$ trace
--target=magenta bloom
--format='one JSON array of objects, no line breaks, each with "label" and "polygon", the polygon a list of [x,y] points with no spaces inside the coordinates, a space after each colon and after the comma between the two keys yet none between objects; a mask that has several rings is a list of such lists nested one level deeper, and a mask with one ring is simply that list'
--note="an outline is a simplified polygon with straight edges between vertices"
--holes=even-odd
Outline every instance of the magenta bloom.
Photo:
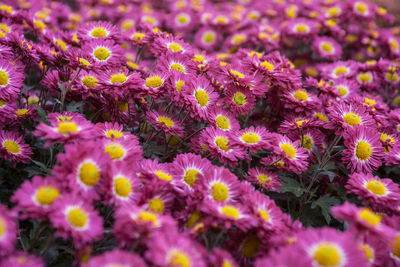
[{"label": "magenta bloom", "polygon": [[91,257],[88,262],[83,266],[88,267],[102,267],[114,266],[137,267],[145,267],[147,266],[141,257],[137,255],[123,250],[115,249],[116,250],[109,251],[102,254]]},{"label": "magenta bloom", "polygon": [[180,125],[179,121],[176,120],[165,112],[156,112],[151,111],[147,112],[146,117],[151,124],[155,127],[156,131],[160,131],[160,130],[164,131],[165,134],[171,134],[181,136],[183,135],[184,131],[183,127]]},{"label": "magenta bloom", "polygon": [[90,204],[86,203],[83,199],[78,197],[75,195],[64,195],[53,203],[53,210],[49,217],[53,227],[57,229],[56,235],[67,240],[71,238],[74,245],[78,250],[87,244],[90,244],[100,239],[103,235],[103,223],[102,219]]},{"label": "magenta bloom", "polygon": [[177,232],[168,233],[160,233],[156,236],[147,242],[149,249],[145,254],[145,256],[149,261],[158,266],[167,266],[169,267],[178,266],[203,267],[207,266],[203,258],[206,253],[202,247],[185,235]]},{"label": "magenta bloom", "polygon": [[342,49],[340,45],[332,38],[326,37],[318,37],[314,39],[313,45],[314,51],[316,51],[319,56],[325,59],[331,60],[335,60],[340,58],[342,54]]},{"label": "magenta bloom", "polygon": [[263,168],[255,167],[256,168],[251,168],[248,170],[249,174],[250,175],[246,176],[247,180],[256,184],[267,190],[271,190],[275,191],[282,186],[282,185],[279,178],[277,174],[267,170]]},{"label": "magenta bloom", "polygon": [[51,177],[43,178],[39,176],[34,176],[31,181],[27,180],[15,191],[13,196],[11,199],[15,204],[16,202],[15,210],[21,213],[20,217],[23,219],[32,218],[42,220],[46,220],[48,216],[52,209],[52,205],[56,199],[61,196],[62,189],[57,180]]},{"label": "magenta bloom", "polygon": [[88,24],[81,27],[78,31],[78,36],[79,40],[85,41],[89,41],[95,39],[102,39],[100,38],[109,39],[117,39],[119,36],[116,26],[115,26],[108,22],[92,22]]},{"label": "magenta bloom", "polygon": [[121,54],[121,50],[117,44],[110,40],[99,39],[95,39],[85,44],[82,49],[84,51],[89,55],[91,60],[95,61],[94,65],[101,68],[108,67],[116,66],[122,63],[123,57]]},{"label": "magenta bloom", "polygon": [[344,134],[345,139],[344,144],[347,148],[347,149],[343,151],[342,158],[343,163],[349,163],[349,168],[354,172],[361,172],[370,173],[372,169],[376,169],[382,164],[381,161],[384,154],[383,148],[380,142],[380,136],[378,132],[373,128],[369,128],[360,126],[356,126],[356,127],[348,129]]},{"label": "magenta bloom", "polygon": [[0,267],[11,267],[9,266],[18,267],[28,267],[26,266],[33,267],[43,267],[45,266],[44,261],[43,259],[34,255],[28,253],[24,251],[15,251],[10,255],[1,260],[0,261]]},{"label": "magenta bloom", "polygon": [[218,128],[224,131],[229,131],[233,132],[234,131],[239,130],[240,126],[238,121],[229,110],[224,109],[220,107],[217,107],[211,111],[208,120],[214,127],[214,128]]},{"label": "magenta bloom", "polygon": [[307,150],[299,146],[300,142],[299,141],[293,142],[286,136],[276,135],[276,141],[273,150],[280,158],[284,163],[284,168],[288,170],[296,173],[300,173],[302,171],[307,169],[309,164],[307,160],[308,156]]},{"label": "magenta bloom", "polygon": [[260,257],[255,260],[254,267],[277,267],[275,266],[284,267],[291,267],[296,266],[301,267],[312,266],[312,260],[308,257],[304,257],[304,252],[297,246],[286,246],[288,247],[283,247],[276,251],[272,249],[267,257]]},{"label": "magenta bloom", "polygon": [[54,143],[67,143],[71,141],[76,141],[82,139],[89,139],[91,136],[92,125],[90,121],[86,120],[81,114],[77,113],[67,112],[62,113],[64,114],[54,113],[50,113],[48,116],[49,125],[42,123],[39,124],[34,132],[34,134],[42,139],[48,140],[44,146],[49,146]]},{"label": "magenta bloom", "polygon": [[233,139],[233,143],[235,143],[245,148],[250,148],[251,153],[252,152],[256,152],[257,150],[264,149],[262,148],[267,149],[271,147],[271,139],[272,139],[270,134],[265,127],[256,127],[252,126],[248,128],[238,131],[236,131],[232,133],[234,137]]},{"label": "magenta bloom", "polygon": [[31,160],[30,156],[32,155],[32,151],[29,145],[24,142],[23,137],[14,132],[0,130],[0,156],[5,159],[13,161],[14,167],[17,162],[27,163]]},{"label": "magenta bloom", "polygon": [[346,188],[348,192],[356,194],[359,199],[363,201],[363,204],[367,205],[369,202],[373,207],[380,208],[386,208],[391,209],[395,203],[400,202],[400,192],[398,184],[394,183],[391,179],[387,178],[382,179],[377,176],[373,176],[372,174],[354,173],[349,176],[350,178],[347,183]]},{"label": "magenta bloom", "polygon": [[16,215],[13,211],[9,211],[6,207],[1,204],[0,205],[0,257],[6,255],[14,250],[14,243],[16,242],[17,238],[17,234]]},{"label": "magenta bloom", "polygon": [[23,84],[24,77],[23,76],[21,72],[17,71],[15,66],[11,64],[11,63],[4,60],[0,60],[0,99],[11,100],[15,100],[20,92],[20,88]]},{"label": "magenta bloom", "polygon": [[361,266],[366,267],[368,265],[362,251],[357,246],[351,233],[352,232],[340,232],[337,230],[326,227],[325,228],[315,229],[309,229],[302,232],[297,236],[297,242],[293,245],[302,250],[304,256],[309,258],[312,262],[313,266],[344,266],[342,267]]}]

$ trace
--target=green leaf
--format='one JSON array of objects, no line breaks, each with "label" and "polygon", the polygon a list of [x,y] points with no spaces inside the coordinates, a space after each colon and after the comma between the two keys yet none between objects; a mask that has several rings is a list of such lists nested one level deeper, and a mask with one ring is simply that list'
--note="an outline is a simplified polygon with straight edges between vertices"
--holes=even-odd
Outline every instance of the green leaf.
[{"label": "green leaf", "polygon": [[319,164],[321,163],[321,157],[318,149],[313,143],[312,147],[313,149]]},{"label": "green leaf", "polygon": [[340,204],[340,200],[327,194],[318,199],[312,203],[311,208],[316,208],[317,206],[320,207],[320,208],[325,219],[328,224],[331,222],[330,208],[334,205]]},{"label": "green leaf", "polygon": [[325,175],[329,177],[330,182],[334,181],[332,180],[338,175],[334,172],[330,171],[324,171],[319,174],[321,175]]},{"label": "green leaf", "polygon": [[279,177],[281,178],[282,186],[279,190],[283,193],[288,192],[293,193],[296,197],[300,197],[304,192],[304,190],[299,183],[295,180],[291,178],[282,176],[284,177]]},{"label": "green leaf", "polygon": [[33,160],[31,161],[41,169],[39,170],[41,170],[46,173],[50,173],[50,171],[44,163],[37,161]]}]

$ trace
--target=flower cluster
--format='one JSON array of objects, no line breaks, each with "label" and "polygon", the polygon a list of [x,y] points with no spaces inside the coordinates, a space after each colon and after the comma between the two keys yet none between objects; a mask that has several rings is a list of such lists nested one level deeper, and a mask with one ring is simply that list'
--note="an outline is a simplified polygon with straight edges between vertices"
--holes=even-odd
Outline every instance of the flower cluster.
[{"label": "flower cluster", "polygon": [[171,267],[296,266],[303,267],[400,266],[400,92],[400,26],[393,25],[394,18],[384,9],[366,1],[276,0],[200,1],[178,0],[165,1],[93,0],[72,1],[21,0],[0,2],[0,202],[0,266],[167,266]]}]

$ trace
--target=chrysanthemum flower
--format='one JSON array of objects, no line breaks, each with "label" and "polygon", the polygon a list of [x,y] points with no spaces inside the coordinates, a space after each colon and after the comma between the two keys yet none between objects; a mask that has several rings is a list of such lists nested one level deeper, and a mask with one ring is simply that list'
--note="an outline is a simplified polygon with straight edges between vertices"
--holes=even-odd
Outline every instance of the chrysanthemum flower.
[{"label": "chrysanthemum flower", "polygon": [[15,267],[23,267],[27,266],[32,267],[43,267],[45,266],[44,262],[42,258],[35,255],[29,254],[27,252],[23,251],[16,251],[6,257],[2,258],[2,260],[0,263],[0,267],[12,266]]},{"label": "chrysanthemum flower", "polygon": [[285,108],[290,109],[291,111],[293,108],[295,112],[299,112],[312,110],[319,106],[320,104],[316,96],[304,89],[298,89],[296,90],[290,91],[285,93],[284,96],[285,100],[284,104]]},{"label": "chrysanthemum flower", "polygon": [[232,267],[239,267],[239,266],[233,258],[231,254],[227,251],[220,248],[215,247],[212,252],[212,255],[210,255],[212,258],[212,262],[215,266]]},{"label": "chrysanthemum flower", "polygon": [[65,154],[58,154],[57,157],[60,164],[53,168],[53,173],[56,180],[71,192],[77,193],[77,195],[84,197],[89,201],[97,199],[100,197],[99,187],[100,183],[104,178],[105,172],[108,168],[109,162],[110,161],[107,155],[97,143],[91,142],[85,142],[85,143],[65,145]]},{"label": "chrysanthemum flower", "polygon": [[342,158],[342,162],[349,163],[349,167],[352,171],[361,172],[370,172],[374,169],[376,169],[382,164],[381,161],[384,154],[382,146],[379,140],[379,134],[374,128],[370,128],[359,126],[355,126],[357,127],[349,128],[344,134],[345,139],[344,143],[347,149],[343,151]]},{"label": "chrysanthemum flower", "polygon": [[136,173],[136,169],[124,161],[113,161],[109,166],[106,171],[106,179],[104,179],[102,186],[103,187],[102,192],[105,194],[107,202],[114,204],[118,206],[124,203],[134,203],[138,201],[139,197],[138,193],[140,188],[140,182],[138,178]]},{"label": "chrysanthemum flower", "polygon": [[274,146],[274,151],[284,162],[284,168],[285,168],[296,173],[299,173],[304,170],[308,168],[308,160],[307,162],[308,155],[307,150],[299,146],[299,141],[293,142],[285,136],[277,135],[276,138],[277,138],[276,143]]},{"label": "chrysanthemum flower", "polygon": [[110,140],[110,139],[103,140],[103,145],[104,151],[109,155],[110,159],[118,161],[123,160],[125,161],[138,160],[142,158],[142,149],[136,136],[131,135],[129,138],[122,138]]},{"label": "chrysanthemum flower", "polygon": [[183,106],[184,102],[183,92],[185,87],[189,84],[192,79],[194,79],[194,76],[190,75],[186,75],[180,72],[172,72],[167,81],[166,87],[170,95],[169,96],[171,100],[172,101],[178,106]]},{"label": "chrysanthemum flower", "polygon": [[363,1],[355,1],[353,5],[353,10],[352,10],[354,14],[362,18],[366,18],[374,16],[373,15],[373,11],[370,5],[367,3]]},{"label": "chrysanthemum flower", "polygon": [[97,39],[99,40],[94,40],[87,43],[83,46],[82,50],[89,54],[94,61],[96,66],[101,67],[108,67],[115,66],[123,62],[123,57],[119,47],[111,40]]},{"label": "chrysanthemum flower", "polygon": [[135,205],[130,204],[121,206],[117,209],[114,216],[115,218],[115,222],[113,226],[113,232],[121,247],[131,247],[136,241],[143,242],[154,235],[160,235],[164,232],[174,230],[176,227],[176,222],[169,215],[163,215],[143,207],[138,207]]},{"label": "chrysanthemum flower", "polygon": [[17,227],[15,219],[16,219],[16,214],[15,214],[11,211],[9,211],[6,207],[1,204],[0,205],[0,255],[2,256],[6,255],[12,251],[14,250],[14,242],[16,241],[17,235]]},{"label": "chrysanthemum flower", "polygon": [[221,34],[217,31],[211,28],[207,27],[202,28],[196,32],[195,39],[195,44],[199,47],[207,51],[212,51],[219,43],[221,39]]},{"label": "chrysanthemum flower", "polygon": [[359,89],[359,85],[354,81],[349,79],[341,78],[339,79],[334,80],[334,84],[332,86],[337,93],[338,91],[340,99],[341,98],[346,98],[357,93]]},{"label": "chrysanthemum flower", "polygon": [[174,193],[173,189],[174,183],[172,185],[159,180],[160,179],[153,179],[145,182],[143,187],[140,188],[140,199],[137,204],[142,208],[161,214],[169,214],[174,206],[173,206],[176,199],[175,191]]},{"label": "chrysanthemum flower", "polygon": [[[255,260],[254,267],[267,267],[280,266],[284,267],[297,266],[312,266],[312,260],[308,257],[304,257],[304,252],[297,246],[289,246],[285,247],[282,247],[277,250],[271,250],[267,257],[260,257]],[[319,267],[322,265],[316,265]]]},{"label": "chrysanthemum flower", "polygon": [[143,85],[144,91],[144,96],[145,96],[149,95],[153,97],[157,97],[164,96],[167,81],[169,73],[153,73],[148,76],[145,80]]},{"label": "chrysanthemum flower", "polygon": [[51,113],[47,115],[50,125],[43,123],[39,124],[34,132],[34,134],[42,139],[48,140],[44,146],[49,146],[52,144],[57,142],[62,143],[66,143],[73,140],[86,139],[90,137],[92,126],[91,122],[85,119],[81,114],[77,113],[65,113],[61,114],[57,113]]},{"label": "chrysanthemum flower", "polygon": [[326,37],[319,37],[314,39],[313,45],[314,49],[320,57],[330,60],[335,60],[340,58],[342,54],[342,49],[340,45],[332,38]]},{"label": "chrysanthemum flower", "polygon": [[396,145],[391,149],[390,153],[386,154],[385,158],[384,156],[385,164],[390,165],[395,165],[400,164],[400,145]]},{"label": "chrysanthemum flower", "polygon": [[176,174],[176,170],[173,164],[171,163],[158,163],[157,159],[153,160],[149,159],[144,159],[138,162],[139,171],[138,169],[139,174],[139,178],[147,179],[151,180],[155,178],[161,181],[174,184],[176,179],[177,179]]},{"label": "chrysanthemum flower", "polygon": [[213,166],[213,168],[205,169],[203,183],[204,190],[203,195],[204,193],[205,198],[217,202],[233,202],[237,201],[240,193],[240,182],[237,177],[233,174],[226,168],[222,167]]},{"label": "chrysanthemum flower", "polygon": [[213,127],[207,127],[201,132],[200,139],[200,144],[204,144],[205,146],[204,148],[210,153],[212,157],[216,157],[223,163],[228,164],[232,166],[236,166],[237,160],[246,158],[247,156],[246,152],[244,147],[239,146],[233,143],[231,135],[221,130],[212,128]]},{"label": "chrysanthemum flower", "polygon": [[53,206],[53,210],[49,217],[52,224],[57,230],[56,235],[67,240],[71,239],[76,248],[82,248],[85,244],[89,244],[100,239],[103,234],[103,223],[101,218],[91,205],[87,204],[84,200],[73,195],[63,195],[54,202]]},{"label": "chrysanthemum flower", "polygon": [[266,170],[266,169],[255,167],[256,168],[252,168],[248,169],[249,175],[245,177],[250,181],[258,185],[267,190],[276,190],[282,186],[278,176],[277,174]]},{"label": "chrysanthemum flower", "polygon": [[14,164],[14,165],[18,162],[27,163],[31,160],[30,156],[32,155],[32,151],[29,145],[24,142],[23,137],[14,132],[0,130],[0,156],[6,160],[11,160]]},{"label": "chrysanthemum flower", "polygon": [[348,78],[352,77],[357,70],[357,66],[355,62],[351,61],[339,61],[324,67],[327,69],[323,69],[323,73],[327,76],[327,78],[335,79],[342,78]]},{"label": "chrysanthemum flower", "polygon": [[220,129],[224,131],[228,131],[233,132],[240,129],[239,121],[227,110],[219,107],[217,107],[211,111],[208,120],[214,127]]},{"label": "chrysanthemum flower", "polygon": [[249,112],[254,109],[256,100],[254,95],[248,90],[246,90],[240,87],[232,86],[226,91],[226,97],[225,95],[224,101],[229,107],[233,114],[238,115],[243,115]]},{"label": "chrysanthemum flower", "polygon": [[234,85],[245,87],[249,87],[254,85],[251,83],[252,77],[249,73],[248,70],[244,69],[244,67],[240,65],[230,65],[222,68],[222,77],[226,84],[233,85]]},{"label": "chrysanthemum flower", "polygon": [[191,47],[187,44],[181,40],[171,35],[167,36],[169,37],[157,37],[154,41],[153,45],[150,48],[151,52],[155,54],[153,55],[159,56],[168,52],[175,53],[180,53],[184,54],[192,52],[191,51]]},{"label": "chrysanthemum flower", "polygon": [[118,38],[118,31],[116,27],[112,24],[108,22],[92,22],[82,26],[78,31],[78,39],[82,41],[89,41],[93,39],[97,39],[101,38],[108,39],[114,39],[114,40]]},{"label": "chrysanthemum flower", "polygon": [[11,63],[1,59],[0,64],[0,99],[10,100],[14,100],[16,99],[19,92],[20,88],[23,84],[24,77],[21,73],[16,70],[15,66],[11,64]]},{"label": "chrysanthemum flower", "polygon": [[148,240],[147,245],[149,249],[145,254],[146,259],[156,265],[161,266],[166,266],[197,267],[203,267],[207,266],[207,265],[203,258],[203,254],[204,252],[202,247],[185,235],[177,232],[176,233],[168,234],[161,233],[153,238]]},{"label": "chrysanthemum flower", "polygon": [[380,239],[390,241],[388,240],[392,240],[395,235],[395,231],[391,228],[382,222],[382,214],[378,214],[374,212],[370,209],[365,207],[358,207],[346,201],[343,205],[337,206],[331,208],[331,213],[337,218],[349,222],[351,227],[356,231],[363,232],[368,231],[375,235],[379,236]]},{"label": "chrysanthemum flower", "polygon": [[136,254],[121,250],[117,249],[113,249],[115,250],[105,252],[105,253],[91,257],[90,257],[89,261],[84,265],[87,267],[106,267],[110,266],[139,267],[145,267],[147,266],[141,257]]},{"label": "chrysanthemum flower", "polygon": [[210,108],[214,106],[216,102],[218,97],[218,93],[214,92],[214,88],[210,84],[209,80],[203,77],[199,77],[191,82],[186,88],[185,86],[185,91],[183,91],[183,95],[187,104],[193,113],[193,114],[202,119],[205,119],[209,117],[209,112]]},{"label": "chrysanthemum flower", "polygon": [[[99,83],[102,87],[102,92],[107,94],[114,98],[119,97],[117,98],[122,98],[126,96],[131,89],[131,88],[139,88],[143,82],[138,72],[129,72],[126,70],[111,70],[103,73],[99,75],[99,79],[100,79]],[[133,92],[136,89],[132,89]]]},{"label": "chrysanthemum flower", "polygon": [[360,249],[358,249],[357,244],[354,242],[353,237],[350,232],[340,232],[334,229],[325,227],[325,228],[307,230],[301,233],[297,236],[297,240],[294,246],[299,247],[303,252],[305,256],[311,259],[313,266],[319,266],[323,267],[334,266],[348,267],[356,265],[359,266],[367,266],[366,260]]},{"label": "chrysanthemum flower", "polygon": [[365,204],[371,203],[375,207],[383,208],[388,207],[393,204],[400,201],[400,191],[398,185],[394,183],[391,179],[386,178],[382,179],[377,176],[373,176],[372,174],[354,173],[349,176],[350,178],[347,183],[346,188],[348,192],[356,194],[359,199]]},{"label": "chrysanthemum flower", "polygon": [[21,213],[21,219],[30,218],[42,220],[46,220],[48,215],[51,211],[51,207],[55,200],[61,196],[62,189],[59,183],[55,179],[51,177],[45,178],[38,176],[33,176],[32,181],[26,180],[14,193],[11,199],[16,205],[15,209]]},{"label": "chrysanthemum flower", "polygon": [[184,128],[180,125],[179,121],[177,121],[171,116],[164,112],[156,112],[150,111],[146,113],[146,117],[149,122],[153,125],[157,131],[163,130],[162,131],[166,134],[179,135],[180,137],[183,133]]},{"label": "chrysanthemum flower", "polygon": [[344,102],[338,102],[333,106],[328,108],[329,114],[329,118],[331,122],[330,124],[332,128],[334,128],[337,134],[341,134],[345,130],[353,128],[354,126],[361,125],[368,127],[374,126],[375,124],[374,120],[371,117],[366,111],[364,107],[360,105],[356,105],[348,104]]},{"label": "chrysanthemum flower", "polygon": [[194,71],[195,69],[194,62],[190,60],[189,59],[188,55],[178,54],[167,53],[167,54],[161,56],[157,65],[156,72],[179,72],[185,74],[195,74]]},{"label": "chrysanthemum flower", "polygon": [[178,179],[175,186],[179,192],[186,194],[192,191],[194,185],[201,183],[204,178],[204,174],[206,170],[212,167],[210,161],[198,155],[191,153],[185,153],[183,154],[178,154],[174,159],[173,163],[176,169]]},{"label": "chrysanthemum flower", "polygon": [[131,134],[128,132],[123,131],[123,125],[116,123],[104,122],[106,123],[97,123],[95,126],[95,131],[98,137],[103,138],[113,139],[126,138]]},{"label": "chrysanthemum flower", "polygon": [[267,149],[271,148],[271,138],[270,134],[266,129],[265,127],[257,127],[251,126],[251,127],[236,132],[232,132],[233,137],[233,142],[245,148],[250,148],[250,152],[254,152],[263,148]]},{"label": "chrysanthemum flower", "polygon": [[317,25],[314,21],[301,18],[297,19],[294,19],[289,21],[285,29],[285,33],[287,36],[300,39],[313,37],[318,31]]}]

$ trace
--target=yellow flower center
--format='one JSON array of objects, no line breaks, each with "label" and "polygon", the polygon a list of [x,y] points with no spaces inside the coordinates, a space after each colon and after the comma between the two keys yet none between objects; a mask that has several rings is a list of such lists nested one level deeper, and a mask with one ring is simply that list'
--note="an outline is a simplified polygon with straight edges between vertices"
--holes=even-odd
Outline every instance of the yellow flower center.
[{"label": "yellow flower center", "polygon": [[192,61],[200,63],[204,61],[205,60],[204,56],[200,54],[196,54],[192,60]]},{"label": "yellow flower center", "polygon": [[395,73],[391,73],[389,72],[385,74],[386,81],[387,80],[395,83],[398,82],[399,78],[399,76]]},{"label": "yellow flower center", "polygon": [[70,224],[74,227],[78,228],[82,228],[86,226],[88,222],[89,218],[88,213],[84,210],[81,208],[73,208],[67,212],[67,219]]},{"label": "yellow flower center", "polygon": [[145,33],[139,32],[135,32],[132,36],[132,38],[136,41],[142,41],[145,36]]},{"label": "yellow flower center", "polygon": [[10,31],[9,27],[5,24],[4,23],[0,23],[0,31],[3,31],[5,33],[9,33]]},{"label": "yellow flower center", "polygon": [[205,107],[208,103],[209,101],[209,97],[208,93],[205,90],[199,89],[195,91],[195,97],[198,103],[201,107]]},{"label": "yellow flower center", "polygon": [[128,111],[129,106],[127,102],[121,102],[117,101],[117,106],[120,111],[124,113]]},{"label": "yellow flower center", "polygon": [[203,35],[203,37],[202,38],[205,43],[213,43],[215,39],[215,33],[211,31],[206,31]]},{"label": "yellow flower center", "polygon": [[70,133],[73,133],[78,132],[78,128],[75,122],[71,121],[60,121],[58,125],[58,132],[64,135],[66,135]]},{"label": "yellow flower center", "polygon": [[129,196],[132,191],[132,184],[130,180],[125,177],[119,176],[121,177],[117,177],[114,181],[114,188],[117,195],[125,198]]},{"label": "yellow flower center", "polygon": [[[39,98],[36,96],[30,96],[28,99],[28,104],[29,106],[33,105],[37,105],[39,101]],[[1,103],[0,105],[1,107]]]},{"label": "yellow flower center", "polygon": [[284,143],[280,145],[280,149],[281,147],[282,151],[284,151],[287,156],[291,158],[295,158],[296,156],[296,149],[292,144],[286,143]]},{"label": "yellow flower center", "polygon": [[63,50],[65,51],[67,49],[67,45],[64,41],[60,39],[55,39],[57,40],[54,40],[55,45],[59,47]]},{"label": "yellow flower center", "polygon": [[240,33],[239,34],[235,34],[232,39],[232,43],[234,44],[238,44],[243,42],[244,40],[245,42],[245,35]]},{"label": "yellow flower center", "polygon": [[338,86],[337,88],[336,86],[336,91],[338,91],[341,96],[343,96],[347,95],[348,91],[348,88],[347,88],[343,86]]},{"label": "yellow flower center", "polygon": [[39,204],[44,205],[49,205],[53,204],[54,200],[60,196],[60,191],[59,193],[58,189],[53,186],[49,185],[45,186],[43,186],[39,187],[39,188],[36,195],[36,199]]},{"label": "yellow flower center", "polygon": [[361,120],[359,116],[359,115],[356,114],[352,112],[349,112],[343,116],[344,121],[350,126],[355,127],[353,126],[361,124]]},{"label": "yellow flower center", "polygon": [[348,73],[349,72],[348,68],[347,68],[343,66],[340,66],[336,68],[334,72],[336,76],[338,76],[339,77],[344,75]]},{"label": "yellow flower center", "polygon": [[215,200],[219,202],[222,201],[226,201],[229,195],[229,190],[227,186],[221,183],[215,183],[212,187],[212,196],[214,199]]},{"label": "yellow flower center", "polygon": [[367,12],[368,8],[366,4],[359,2],[360,3],[356,3],[355,8],[358,13],[365,14]]},{"label": "yellow flower center", "polygon": [[165,206],[163,200],[159,198],[155,197],[156,198],[151,199],[149,203],[149,208],[153,211],[157,213],[163,214]]},{"label": "yellow flower center", "polygon": [[99,181],[100,177],[100,172],[98,168],[95,164],[90,162],[87,162],[81,165],[79,172],[79,178],[81,182],[87,186],[94,186]]},{"label": "yellow flower center", "polygon": [[[396,257],[400,259],[400,234],[397,234],[395,240],[391,245],[393,249],[393,250],[392,254]],[[1,235],[1,218],[0,220],[0,237]]]},{"label": "yellow flower center", "polygon": [[334,7],[329,8],[327,12],[330,17],[336,16],[340,13],[340,9],[338,7],[334,6]]},{"label": "yellow flower center", "polygon": [[173,120],[168,117],[164,116],[159,116],[157,119],[157,121],[163,124],[169,128],[173,128],[174,127],[174,123]]},{"label": "yellow flower center", "polygon": [[385,184],[380,181],[376,180],[371,180],[366,184],[366,188],[372,193],[376,195],[381,196],[385,195],[387,190]]},{"label": "yellow flower center", "polygon": [[167,259],[168,263],[168,266],[175,267],[188,267],[192,266],[191,259],[187,254],[181,251],[177,250],[172,250],[172,251],[168,253]]},{"label": "yellow flower center", "polygon": [[90,35],[95,38],[105,37],[109,34],[108,33],[103,27],[96,27],[91,31]]},{"label": "yellow flower center", "polygon": [[191,188],[194,184],[196,182],[198,173],[201,173],[198,170],[194,169],[189,169],[185,171],[184,180]]},{"label": "yellow flower center", "polygon": [[308,25],[307,25],[303,23],[299,23],[301,24],[297,24],[295,27],[296,32],[302,33],[306,33],[310,30],[309,29]]},{"label": "yellow flower center", "polygon": [[83,77],[82,81],[83,85],[87,87],[88,88],[90,88],[98,86],[98,80],[95,76],[89,75],[87,75]]},{"label": "yellow flower center", "polygon": [[242,79],[244,78],[244,74],[236,70],[230,70],[230,73],[236,78]]},{"label": "yellow flower center", "polygon": [[78,58],[78,61],[80,65],[85,66],[87,67],[91,65],[91,63],[87,60],[83,58]]},{"label": "yellow flower center", "polygon": [[184,73],[185,73],[185,69],[184,66],[180,65],[182,64],[176,63],[174,63],[170,65],[170,69],[173,70],[178,71]]},{"label": "yellow flower center", "polygon": [[302,147],[308,149],[306,150],[311,150],[312,148],[313,142],[310,136],[305,135],[303,138],[303,143]]},{"label": "yellow flower center", "polygon": [[178,92],[181,93],[182,89],[182,88],[185,84],[186,83],[182,80],[179,80],[175,82],[175,87]]},{"label": "yellow flower center", "polygon": [[146,223],[152,223],[152,224],[155,228],[158,224],[158,215],[155,213],[151,211],[141,211],[138,215],[136,220],[137,222]]},{"label": "yellow flower center", "polygon": [[270,213],[266,210],[262,209],[258,209],[259,214],[261,218],[268,222],[270,221],[269,214]]},{"label": "yellow flower center", "polygon": [[106,61],[111,55],[110,51],[107,48],[103,47],[99,47],[94,50],[94,56],[97,60],[102,61]]},{"label": "yellow flower center", "polygon": [[159,170],[158,169],[155,173],[158,178],[162,180],[169,181],[171,181],[172,177],[171,175],[163,171]]},{"label": "yellow flower center", "polygon": [[374,227],[378,225],[381,221],[381,216],[374,213],[374,212],[367,208],[363,208],[359,213],[358,216],[359,218],[368,224]]},{"label": "yellow flower center", "polygon": [[234,219],[238,219],[240,215],[240,214],[239,210],[235,207],[230,205],[225,205],[220,211],[221,213],[229,218]]},{"label": "yellow flower center", "polygon": [[37,28],[42,32],[43,32],[46,26],[46,24],[40,20],[35,20],[34,23],[36,28]]},{"label": "yellow flower center", "polygon": [[180,44],[174,42],[167,45],[168,46],[168,50],[175,52],[183,51],[182,50],[182,48]]},{"label": "yellow flower center", "polygon": [[7,74],[8,73],[2,70],[0,70],[0,86],[2,86],[3,87],[8,85],[9,81],[9,75]]},{"label": "yellow flower center", "polygon": [[270,184],[271,182],[271,178],[268,176],[264,174],[259,174],[257,178],[257,179],[260,183],[264,185],[265,184]]},{"label": "yellow flower center", "polygon": [[366,73],[362,73],[358,74],[357,78],[358,78],[359,81],[364,83],[368,83],[372,81],[372,77],[371,73],[367,72]]},{"label": "yellow flower center", "polygon": [[319,245],[315,252],[314,253],[313,257],[315,261],[316,262],[321,266],[338,266],[338,264],[342,261],[340,253],[337,248],[333,245],[328,243],[324,243],[320,245]]},{"label": "yellow flower center", "polygon": [[222,150],[228,152],[229,150],[229,145],[228,147],[229,139],[223,136],[222,136],[215,138],[215,144]]},{"label": "yellow flower center", "polygon": [[319,112],[317,113],[313,116],[324,122],[328,122],[328,118],[323,114]]},{"label": "yellow flower center", "polygon": [[257,133],[253,132],[247,132],[242,135],[241,140],[245,142],[246,143],[253,144],[258,143],[261,138],[260,137]]},{"label": "yellow flower center", "polygon": [[16,113],[18,117],[22,117],[28,113],[30,111],[27,109],[18,109],[17,108]]},{"label": "yellow flower center", "polygon": [[109,129],[106,133],[106,136],[111,139],[118,138],[119,138],[123,137],[123,133],[121,131],[112,129],[110,131]]},{"label": "yellow flower center", "polygon": [[366,97],[364,100],[365,104],[369,106],[374,106],[376,104],[376,100],[372,99]]},{"label": "yellow flower center", "polygon": [[263,61],[260,65],[262,67],[266,70],[272,72],[274,69],[274,65],[271,63],[267,61]]},{"label": "yellow flower center", "polygon": [[179,24],[184,25],[188,24],[190,22],[190,18],[188,14],[182,13],[178,15],[176,19],[176,20]]},{"label": "yellow flower center", "polygon": [[0,10],[8,12],[10,14],[14,13],[13,12],[13,10],[12,6],[3,4],[3,5],[0,6]]},{"label": "yellow flower center", "polygon": [[303,101],[307,101],[308,99],[308,93],[304,90],[300,90],[300,89],[296,91],[293,95],[293,97],[297,100]]},{"label": "yellow flower center", "polygon": [[196,223],[200,221],[201,217],[199,212],[198,211],[194,211],[189,217],[185,225],[188,229],[189,228],[193,227]]},{"label": "yellow flower center", "polygon": [[5,220],[0,217],[0,239],[6,234],[7,230],[7,226]]},{"label": "yellow flower center", "polygon": [[5,147],[5,148],[9,153],[16,154],[20,153],[21,149],[20,150],[20,145],[14,141],[10,140],[7,140],[3,142],[3,147]]},{"label": "yellow flower center", "polygon": [[163,85],[164,81],[162,80],[160,76],[156,75],[152,75],[154,76],[151,76],[147,78],[146,79],[146,87],[157,88]]},{"label": "yellow flower center", "polygon": [[370,262],[370,263],[374,261],[374,252],[372,248],[369,245],[365,244],[361,244],[360,243],[359,248],[364,251],[364,254],[368,262]]},{"label": "yellow flower center", "polygon": [[238,106],[242,106],[246,104],[246,97],[243,93],[239,92],[236,92],[233,97],[233,99],[234,103]]},{"label": "yellow flower center", "polygon": [[365,141],[358,141],[357,145],[356,146],[356,153],[355,153],[357,158],[362,161],[368,160],[371,157],[372,153],[372,148],[370,144]]},{"label": "yellow flower center", "polygon": [[253,235],[251,236],[246,238],[243,242],[240,249],[241,253],[247,258],[253,258],[259,250],[259,247],[261,243],[261,241],[257,236]]},{"label": "yellow flower center", "polygon": [[225,116],[221,115],[218,115],[216,118],[216,122],[218,127],[223,130],[227,130],[230,129],[230,123],[229,119]]},{"label": "yellow flower center", "polygon": [[110,82],[113,84],[118,83],[122,84],[126,82],[127,78],[124,73],[117,73],[119,74],[115,74],[111,75]]},{"label": "yellow flower center", "polygon": [[321,47],[322,50],[327,53],[332,53],[333,51],[333,45],[331,43],[327,42],[322,42],[320,47]]},{"label": "yellow flower center", "polygon": [[105,148],[105,152],[108,153],[112,160],[116,159],[120,159],[125,155],[125,151],[121,145],[117,143],[109,143],[111,144],[107,144]]}]

